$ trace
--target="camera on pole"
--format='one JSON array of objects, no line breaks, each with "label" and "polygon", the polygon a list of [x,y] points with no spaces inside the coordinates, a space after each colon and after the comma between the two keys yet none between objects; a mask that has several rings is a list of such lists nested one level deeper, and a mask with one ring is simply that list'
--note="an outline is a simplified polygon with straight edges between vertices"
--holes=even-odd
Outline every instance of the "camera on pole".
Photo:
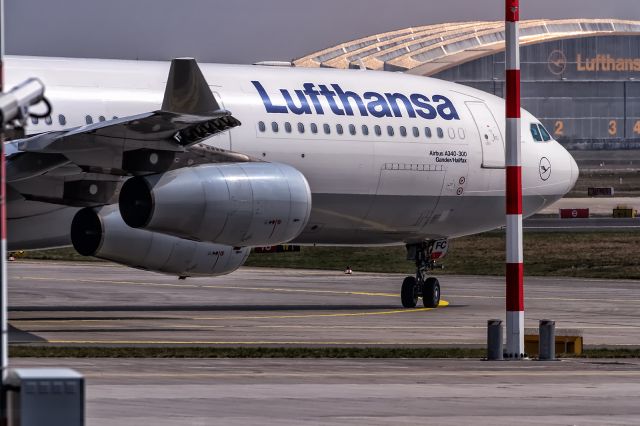
[{"label": "camera on pole", "polygon": [[[8,369],[8,335],[6,289],[6,269],[1,267],[0,275],[0,425],[17,426],[49,425],[54,426],[83,426],[85,421],[84,408],[84,379],[82,375],[70,369]],[[51,105],[44,96],[45,85],[38,78],[30,78],[5,93],[0,93],[0,159],[0,230],[1,237],[0,246],[0,262],[6,262],[6,245],[5,188],[5,174],[4,137],[6,132],[11,132],[15,135],[23,134],[29,117],[45,118],[51,114]],[[42,102],[46,108],[43,113],[34,113],[29,109]]]},{"label": "camera on pole", "polygon": [[[22,83],[14,87],[8,92],[0,94],[0,125],[5,126],[12,124],[22,127],[26,124],[27,118],[31,116],[38,117],[43,117],[48,116],[51,112],[51,106],[44,96],[45,88],[44,84],[38,78],[29,78]],[[43,114],[35,114],[29,111],[30,107],[44,101],[47,111]]]}]

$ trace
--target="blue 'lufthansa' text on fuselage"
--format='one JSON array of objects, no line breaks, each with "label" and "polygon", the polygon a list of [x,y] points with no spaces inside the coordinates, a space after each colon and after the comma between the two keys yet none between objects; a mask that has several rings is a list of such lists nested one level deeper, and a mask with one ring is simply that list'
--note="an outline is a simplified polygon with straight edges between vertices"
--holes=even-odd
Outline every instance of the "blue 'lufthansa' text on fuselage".
[{"label": "blue 'lufthansa' text on fuselage", "polygon": [[[285,103],[280,104],[272,100],[260,82],[251,81],[261,97],[267,113],[292,113],[298,115],[315,113],[321,115],[325,113],[326,104],[333,114],[341,116],[354,116],[354,109],[362,116],[370,115],[378,118],[387,117],[403,117],[405,113],[412,118],[420,117],[426,119],[434,119],[440,117],[445,120],[460,120],[459,115],[450,99],[441,95],[433,95],[430,100],[426,95],[416,93],[408,96],[400,93],[380,93],[368,91],[360,95],[351,91],[345,91],[337,84],[325,85],[321,84],[316,87],[313,83],[303,83],[303,89],[294,90],[295,97],[288,89],[279,89]],[[326,101],[325,106],[320,100]]]}]

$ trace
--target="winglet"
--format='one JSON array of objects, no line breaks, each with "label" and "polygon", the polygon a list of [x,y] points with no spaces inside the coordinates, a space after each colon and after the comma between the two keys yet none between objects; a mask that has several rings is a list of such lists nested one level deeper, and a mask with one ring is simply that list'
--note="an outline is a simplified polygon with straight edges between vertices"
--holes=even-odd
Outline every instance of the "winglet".
[{"label": "winglet", "polygon": [[214,97],[203,75],[194,58],[177,58],[172,60],[162,105],[162,111],[194,115],[203,115],[220,110],[220,107]]}]

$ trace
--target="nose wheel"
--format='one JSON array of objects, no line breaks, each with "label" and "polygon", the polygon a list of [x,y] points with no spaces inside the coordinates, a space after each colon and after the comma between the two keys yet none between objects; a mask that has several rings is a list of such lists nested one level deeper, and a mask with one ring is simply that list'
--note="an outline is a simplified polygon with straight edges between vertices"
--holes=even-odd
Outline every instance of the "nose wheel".
[{"label": "nose wheel", "polygon": [[404,279],[401,290],[401,299],[403,307],[408,308],[414,308],[417,306],[419,298],[422,297],[424,308],[433,308],[437,307],[440,301],[440,287],[438,279],[434,277],[428,277],[425,281],[421,282],[412,276],[409,276]]},{"label": "nose wheel", "polygon": [[425,308],[436,308],[440,301],[441,290],[439,282],[437,278],[427,276],[428,272],[436,266],[435,262],[431,259],[432,243],[423,243],[419,244],[407,244],[408,259],[416,261],[416,275],[406,277],[403,282],[401,289],[401,299],[403,307],[408,308],[416,308],[419,298],[421,297]]},{"label": "nose wheel", "polygon": [[403,307],[408,308],[415,308],[417,305],[418,299],[421,293],[416,279],[412,276],[409,276],[404,279],[401,290],[401,299]]},{"label": "nose wheel", "polygon": [[424,307],[429,308],[433,308],[437,307],[440,301],[440,285],[438,279],[434,277],[430,277],[423,283],[423,301]]}]

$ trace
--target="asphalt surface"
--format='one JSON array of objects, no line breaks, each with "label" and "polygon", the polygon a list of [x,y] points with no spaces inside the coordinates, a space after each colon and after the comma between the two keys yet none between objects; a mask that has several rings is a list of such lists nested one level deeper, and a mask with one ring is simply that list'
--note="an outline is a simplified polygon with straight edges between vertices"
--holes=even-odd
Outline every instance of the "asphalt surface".
[{"label": "asphalt surface", "polygon": [[53,366],[75,368],[85,375],[87,382],[87,424],[94,426],[185,425],[191,426],[236,425],[406,425],[426,424],[449,425],[471,424],[504,425],[640,425],[640,360],[623,360],[508,361],[373,359],[360,360],[262,359],[17,359],[12,366],[31,367]]},{"label": "asphalt surface", "polygon": [[[640,424],[640,360],[486,361],[470,360],[402,359],[10,359],[10,367],[64,367],[78,369],[86,378],[86,423],[94,426],[183,425],[359,425],[418,424],[563,425]],[[434,310],[399,308],[400,275],[356,273],[350,277],[338,272],[244,268],[226,277],[182,280],[112,265],[17,261],[9,265],[11,340],[51,345],[328,346],[484,346],[487,319],[504,316],[503,278],[444,276],[440,279],[448,305]],[[534,327],[541,317],[555,319],[558,327],[582,329],[586,345],[640,345],[640,320],[636,309],[640,301],[640,281],[526,278],[527,327]]]},{"label": "asphalt surface", "polygon": [[[60,345],[255,346],[398,346],[411,347],[440,345],[470,347],[485,345],[487,319],[504,317],[504,279],[499,277],[440,276],[444,305],[436,309],[402,309],[398,295],[403,275],[360,273],[345,276],[342,272],[244,268],[228,276],[180,281],[175,278],[104,263],[68,263],[17,261],[9,264],[10,339],[14,342]],[[587,346],[602,345],[640,346],[640,281],[527,277],[525,283],[526,327],[537,327],[539,319],[555,319],[558,329],[581,329]]]},{"label": "asphalt surface", "polygon": [[[550,215],[559,215],[559,209],[575,209],[588,208],[591,215],[612,217],[613,209],[619,206],[623,206],[635,209],[640,211],[640,197],[592,197],[590,198],[563,198],[541,210],[538,214]],[[624,222],[630,219],[619,219]]]},{"label": "asphalt surface", "polygon": [[605,218],[601,217],[583,218],[574,218],[566,219],[542,217],[534,217],[523,220],[523,230],[527,232],[593,232],[597,231],[616,232],[627,232],[640,230],[640,218]]}]

